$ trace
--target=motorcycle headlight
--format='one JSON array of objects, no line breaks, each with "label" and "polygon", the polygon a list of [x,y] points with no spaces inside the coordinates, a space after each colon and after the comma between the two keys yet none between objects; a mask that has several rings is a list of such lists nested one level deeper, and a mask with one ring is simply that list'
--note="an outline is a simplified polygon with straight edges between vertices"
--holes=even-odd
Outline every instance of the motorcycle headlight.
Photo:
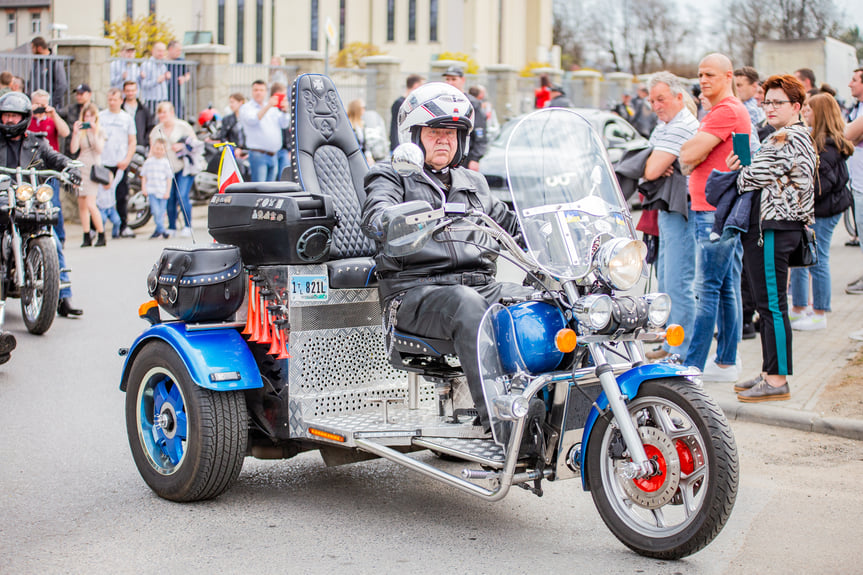
[{"label": "motorcycle headlight", "polygon": [[612,318],[612,300],[608,295],[600,294],[594,294],[582,297],[578,299],[573,307],[573,311],[578,322],[591,328],[598,331],[605,329],[609,324]]},{"label": "motorcycle headlight", "polygon": [[644,298],[648,304],[648,320],[651,325],[658,327],[664,326],[668,320],[671,310],[671,297],[664,293],[645,294]]},{"label": "motorcycle headlight", "polygon": [[16,190],[16,199],[20,202],[27,202],[33,197],[34,193],[34,189],[30,184],[24,183],[19,186]]},{"label": "motorcycle headlight", "polygon": [[621,290],[627,290],[633,287],[639,280],[642,272],[643,262],[648,250],[643,241],[623,238],[615,238],[603,244],[597,253],[596,258],[599,276],[606,282],[616,289]]},{"label": "motorcycle headlight", "polygon": [[45,203],[53,199],[54,194],[53,189],[50,185],[46,184],[41,184],[36,190],[35,194],[37,202],[41,203]]}]

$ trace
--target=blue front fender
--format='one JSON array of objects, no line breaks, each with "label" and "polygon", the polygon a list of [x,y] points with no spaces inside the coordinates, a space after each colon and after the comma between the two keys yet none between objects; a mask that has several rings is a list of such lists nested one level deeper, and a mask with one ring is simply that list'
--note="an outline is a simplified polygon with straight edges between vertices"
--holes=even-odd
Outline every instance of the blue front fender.
[{"label": "blue front fender", "polygon": [[[635,398],[643,382],[648,380],[661,378],[690,376],[700,372],[694,371],[692,367],[665,363],[658,363],[654,364],[646,364],[635,367],[617,376],[617,381],[623,395],[631,399]],[[579,462],[581,473],[583,488],[587,489],[585,467],[585,462],[590,434],[600,412],[594,406],[589,413],[585,423],[582,438],[582,447]],[[605,410],[609,404],[604,391],[599,396],[595,403],[601,410]]]},{"label": "blue front fender", "polygon": [[[123,369],[120,389],[125,392],[131,366],[138,353],[152,340],[162,340],[173,348],[185,365],[194,382],[201,387],[217,391],[252,389],[263,387],[261,376],[253,355],[246,342],[235,329],[210,329],[187,331],[184,322],[172,322],[153,325],[137,338],[127,354]],[[226,381],[212,381],[210,377],[214,373],[236,372],[240,377]]]}]

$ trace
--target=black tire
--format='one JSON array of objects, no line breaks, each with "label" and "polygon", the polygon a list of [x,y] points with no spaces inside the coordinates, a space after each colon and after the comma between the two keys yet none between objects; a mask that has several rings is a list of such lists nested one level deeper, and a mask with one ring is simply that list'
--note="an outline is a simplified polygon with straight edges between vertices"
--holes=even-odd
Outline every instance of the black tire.
[{"label": "black tire", "polygon": [[248,438],[248,418],[244,395],[241,391],[221,392],[204,389],[195,384],[177,353],[166,342],[154,341],[146,345],[133,360],[126,391],[126,422],[128,439],[135,463],[143,479],[156,494],[168,500],[186,502],[210,499],[222,494],[237,478],[242,467]]},{"label": "black tire", "polygon": [[23,320],[28,331],[33,334],[40,335],[48,331],[52,324],[56,315],[59,296],[59,265],[56,245],[52,237],[42,236],[31,239],[25,250],[24,259],[24,286],[21,291],[21,305]]},{"label": "black tire", "polygon": [[151,217],[148,198],[139,190],[131,195],[128,200],[127,207],[127,226],[133,229],[139,229],[148,223]]},{"label": "black tire", "polygon": [[853,238],[857,238],[858,236],[856,226],[855,211],[855,207],[853,203],[843,213],[843,223],[846,230],[849,235]]},{"label": "black tire", "polygon": [[637,423],[649,457],[656,457],[665,473],[649,480],[628,480],[615,472],[615,465],[630,460],[620,455],[625,448],[619,430],[603,418],[598,419],[589,439],[586,464],[589,483],[594,502],[604,522],[619,540],[642,556],[663,559],[677,559],[695,553],[713,540],[725,525],[736,499],[739,475],[738,455],[733,434],[723,413],[712,398],[685,379],[649,380],[642,384],[636,398],[629,402],[629,410]]}]

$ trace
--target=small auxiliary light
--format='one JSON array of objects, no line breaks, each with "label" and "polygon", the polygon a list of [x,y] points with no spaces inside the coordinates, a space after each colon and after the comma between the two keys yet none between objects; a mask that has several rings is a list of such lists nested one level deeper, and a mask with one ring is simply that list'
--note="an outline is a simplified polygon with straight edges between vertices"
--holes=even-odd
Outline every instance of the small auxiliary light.
[{"label": "small auxiliary light", "polygon": [[685,336],[683,327],[677,324],[670,324],[666,330],[666,341],[670,347],[677,347],[683,343]]},{"label": "small auxiliary light", "polygon": [[575,331],[568,328],[560,329],[555,336],[555,344],[558,350],[564,353],[572,352],[576,348],[577,340],[577,336]]}]

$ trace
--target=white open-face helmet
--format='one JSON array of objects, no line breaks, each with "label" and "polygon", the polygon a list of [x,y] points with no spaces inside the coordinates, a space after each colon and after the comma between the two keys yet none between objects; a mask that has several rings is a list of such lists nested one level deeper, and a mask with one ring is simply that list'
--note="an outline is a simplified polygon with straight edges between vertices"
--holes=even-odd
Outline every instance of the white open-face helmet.
[{"label": "white open-face helmet", "polygon": [[425,151],[420,140],[421,127],[453,128],[458,131],[458,147],[450,166],[457,166],[467,154],[469,143],[468,136],[473,128],[473,120],[474,110],[468,98],[456,88],[446,83],[436,82],[423,85],[412,92],[401,105],[398,115],[398,130],[400,143],[412,142]]}]

